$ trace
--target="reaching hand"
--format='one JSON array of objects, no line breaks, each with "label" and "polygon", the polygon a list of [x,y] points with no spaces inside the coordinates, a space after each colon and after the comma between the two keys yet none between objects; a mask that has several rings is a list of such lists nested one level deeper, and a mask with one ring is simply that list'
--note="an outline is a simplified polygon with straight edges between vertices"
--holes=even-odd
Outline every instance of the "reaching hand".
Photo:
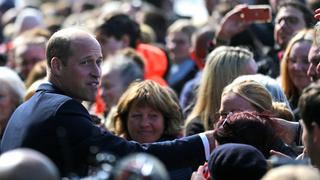
[{"label": "reaching hand", "polygon": [[193,172],[192,175],[191,180],[205,180],[211,178],[208,175],[207,165],[208,167],[207,163],[206,163],[203,165],[199,166],[197,171]]}]

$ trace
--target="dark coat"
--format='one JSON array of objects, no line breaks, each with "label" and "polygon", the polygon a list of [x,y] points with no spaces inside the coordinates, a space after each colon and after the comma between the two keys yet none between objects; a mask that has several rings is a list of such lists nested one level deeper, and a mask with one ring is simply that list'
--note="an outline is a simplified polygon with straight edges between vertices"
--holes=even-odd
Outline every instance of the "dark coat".
[{"label": "dark coat", "polygon": [[42,84],[31,99],[19,106],[10,119],[4,134],[1,144],[1,149],[2,153],[16,148],[25,147],[37,150],[48,156],[56,164],[60,171],[62,176],[68,176],[71,172],[84,177],[87,173],[90,157],[96,153],[103,151],[115,154],[116,156],[121,157],[133,152],[144,152],[152,154],[159,158],[166,166],[170,170],[189,166],[193,164],[200,164],[204,162],[205,158],[203,145],[201,139],[198,135],[184,138],[178,140],[161,142],[149,144],[141,144],[131,141],[127,141],[108,132],[100,129],[91,122],[91,117],[83,105],[78,101],[67,96],[52,85],[48,83]]}]

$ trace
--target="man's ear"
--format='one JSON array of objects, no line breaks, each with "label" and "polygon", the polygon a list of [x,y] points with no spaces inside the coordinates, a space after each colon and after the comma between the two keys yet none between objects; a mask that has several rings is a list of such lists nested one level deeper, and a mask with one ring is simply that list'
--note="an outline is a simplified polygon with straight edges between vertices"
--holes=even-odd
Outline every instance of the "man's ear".
[{"label": "man's ear", "polygon": [[55,57],[53,57],[50,62],[51,68],[51,72],[54,74],[59,75],[61,71],[62,63],[59,58]]},{"label": "man's ear", "polygon": [[130,47],[130,39],[129,35],[123,35],[123,37],[121,39],[123,43],[123,48]]}]

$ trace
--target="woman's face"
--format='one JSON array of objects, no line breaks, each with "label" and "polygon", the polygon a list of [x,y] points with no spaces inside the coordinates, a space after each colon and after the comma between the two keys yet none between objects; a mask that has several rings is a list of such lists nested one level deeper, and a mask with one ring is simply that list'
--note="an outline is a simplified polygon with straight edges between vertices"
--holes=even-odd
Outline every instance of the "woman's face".
[{"label": "woman's face", "polygon": [[162,114],[158,111],[157,110],[147,106],[142,106],[132,105],[132,106],[129,111],[127,122],[128,133],[132,139],[140,143],[151,143],[156,141],[160,139],[163,134],[165,127],[164,118]]},{"label": "woman's face", "polygon": [[238,95],[232,92],[231,92],[229,93],[228,93],[223,96],[222,95],[220,110],[219,109],[220,118],[219,120],[225,119],[229,113],[231,113],[239,111],[257,111],[257,110],[250,102]]},{"label": "woman's face", "polygon": [[301,41],[296,43],[292,46],[291,52],[287,61],[288,69],[288,73],[291,80],[296,88],[298,89],[299,93],[301,93],[304,88],[308,85],[310,84],[310,79],[307,75],[308,68],[309,66],[308,57],[308,53],[311,47],[311,42],[305,41]]},{"label": "woman's face", "polygon": [[1,82],[0,87],[0,133],[1,133],[14,110],[15,110],[16,106],[13,97],[9,88],[5,83]]}]

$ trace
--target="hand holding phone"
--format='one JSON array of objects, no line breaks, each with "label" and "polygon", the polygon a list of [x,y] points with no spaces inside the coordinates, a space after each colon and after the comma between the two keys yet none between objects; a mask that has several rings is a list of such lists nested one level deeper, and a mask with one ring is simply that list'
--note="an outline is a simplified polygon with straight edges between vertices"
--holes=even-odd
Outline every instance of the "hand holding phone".
[{"label": "hand holding phone", "polygon": [[245,8],[242,9],[242,13],[241,15],[244,20],[248,22],[262,23],[266,22],[270,22],[272,18],[271,9],[272,8],[268,5],[250,5]]}]

